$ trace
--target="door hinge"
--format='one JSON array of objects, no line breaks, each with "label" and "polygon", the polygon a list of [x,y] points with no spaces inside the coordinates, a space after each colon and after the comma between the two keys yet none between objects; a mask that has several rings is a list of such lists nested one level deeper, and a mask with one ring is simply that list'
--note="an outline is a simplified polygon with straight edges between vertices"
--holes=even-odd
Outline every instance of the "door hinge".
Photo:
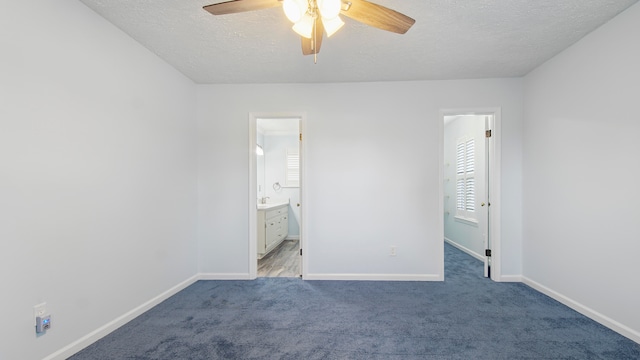
[{"label": "door hinge", "polygon": [[491,249],[486,249],[485,252],[485,256],[490,257],[491,257]]},{"label": "door hinge", "polygon": [[300,256],[302,256],[302,247],[300,250]]},{"label": "door hinge", "polygon": [[492,130],[486,130],[485,133],[486,138],[488,138],[492,137]]},{"label": "door hinge", "polygon": [[302,141],[302,135],[300,132],[299,136],[299,140]]}]

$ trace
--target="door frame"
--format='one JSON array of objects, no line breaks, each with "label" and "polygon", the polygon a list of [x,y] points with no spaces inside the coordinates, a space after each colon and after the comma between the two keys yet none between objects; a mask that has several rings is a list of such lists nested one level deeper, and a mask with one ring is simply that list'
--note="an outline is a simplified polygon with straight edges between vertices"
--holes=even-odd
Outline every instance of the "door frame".
[{"label": "door frame", "polygon": [[[249,206],[249,242],[248,246],[249,250],[248,258],[249,266],[249,278],[253,280],[257,278],[257,170],[257,155],[255,151],[257,144],[257,119],[264,119],[295,118],[299,119],[299,123],[298,128],[301,138],[305,139],[304,131],[306,123],[306,113],[302,112],[249,112],[249,119]],[[305,171],[306,149],[304,141],[300,141],[300,147],[299,151],[300,161],[300,201],[301,205],[300,216],[300,231],[299,246],[302,250],[306,237],[306,209],[305,202],[307,195],[304,187]],[[303,280],[307,277],[307,265],[305,260],[307,256],[305,249],[300,258],[300,268]]]},{"label": "door frame", "polygon": [[489,107],[487,108],[452,108],[440,110],[439,123],[439,150],[440,154],[439,158],[440,184],[439,188],[440,196],[440,207],[441,211],[440,222],[442,237],[442,272],[444,277],[444,161],[444,120],[445,116],[463,115],[475,115],[480,116],[493,115],[493,124],[490,144],[488,154],[489,156],[488,161],[490,165],[487,177],[489,184],[488,188],[490,199],[488,230],[488,234],[491,253],[491,269],[490,278],[494,281],[501,281],[501,222],[500,218],[501,210],[500,192],[501,168],[501,107]]}]

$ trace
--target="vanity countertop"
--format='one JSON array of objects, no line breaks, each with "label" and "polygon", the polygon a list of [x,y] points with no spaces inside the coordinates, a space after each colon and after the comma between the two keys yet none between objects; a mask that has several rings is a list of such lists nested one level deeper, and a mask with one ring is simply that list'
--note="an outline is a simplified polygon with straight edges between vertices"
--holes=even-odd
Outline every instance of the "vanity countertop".
[{"label": "vanity countertop", "polygon": [[269,202],[265,204],[258,203],[257,205],[257,209],[260,210],[267,210],[276,208],[284,206],[286,206],[289,204],[289,200],[285,200],[287,201],[279,201]]}]

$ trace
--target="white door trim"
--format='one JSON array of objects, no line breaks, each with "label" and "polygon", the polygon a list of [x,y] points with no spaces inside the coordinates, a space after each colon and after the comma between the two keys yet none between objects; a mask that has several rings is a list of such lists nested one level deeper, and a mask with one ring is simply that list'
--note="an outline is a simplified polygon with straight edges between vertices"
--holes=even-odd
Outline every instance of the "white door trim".
[{"label": "white door trim", "polygon": [[256,170],[257,162],[257,156],[255,151],[257,143],[257,119],[274,118],[296,118],[300,119],[299,130],[303,140],[300,143],[300,200],[301,204],[300,223],[300,235],[299,242],[300,248],[304,249],[301,258],[301,273],[303,279],[307,277],[307,273],[306,250],[303,246],[306,238],[306,208],[304,205],[307,197],[304,185],[306,152],[304,130],[306,123],[306,113],[302,112],[249,112],[249,119],[249,206],[249,242],[248,246],[249,250],[248,258],[249,266],[249,279],[257,279],[257,191],[256,187],[257,181],[257,174]]},{"label": "white door trim", "polygon": [[[492,256],[491,269],[491,279],[495,281],[502,281],[501,276],[501,219],[500,183],[501,177],[501,107],[490,107],[488,108],[464,108],[440,109],[439,138],[439,165],[440,179],[444,180],[444,117],[455,115],[493,115],[494,119],[492,134],[493,143],[489,150],[489,159],[490,167],[488,176],[490,180],[489,185],[489,189],[491,198],[489,226],[489,232]],[[440,181],[439,191],[440,193],[440,209],[442,209],[440,217],[441,234],[443,239],[442,244],[442,260],[441,269],[443,275],[444,273],[444,193],[443,181]]]}]

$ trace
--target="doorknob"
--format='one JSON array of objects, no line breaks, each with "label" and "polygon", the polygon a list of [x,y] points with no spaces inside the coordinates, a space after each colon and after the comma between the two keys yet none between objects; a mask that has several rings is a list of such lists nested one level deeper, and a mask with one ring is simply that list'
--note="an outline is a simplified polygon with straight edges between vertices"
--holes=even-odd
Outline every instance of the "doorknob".
[{"label": "doorknob", "polygon": [[484,201],[483,203],[482,201],[481,206],[484,207],[485,205]]},{"label": "doorknob", "polygon": [[297,203],[297,207],[300,207],[300,203]]}]

